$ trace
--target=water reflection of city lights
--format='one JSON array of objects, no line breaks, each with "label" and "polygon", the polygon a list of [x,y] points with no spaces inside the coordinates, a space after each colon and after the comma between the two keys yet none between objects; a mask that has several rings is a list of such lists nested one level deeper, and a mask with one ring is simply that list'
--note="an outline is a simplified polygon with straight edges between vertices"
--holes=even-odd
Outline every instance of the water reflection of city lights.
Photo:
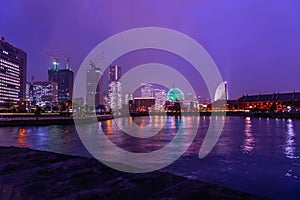
[{"label": "water reflection of city lights", "polygon": [[295,134],[294,130],[293,121],[290,119],[288,119],[286,123],[287,125],[286,138],[286,142],[284,146],[284,149],[286,157],[292,159],[299,158],[295,155],[296,149]]},{"label": "water reflection of city lights", "polygon": [[105,133],[107,134],[111,134],[112,132],[113,131],[111,121],[113,120],[107,120],[106,124],[107,124]]},{"label": "water reflection of city lights", "polygon": [[65,130],[64,128],[64,133],[67,134],[71,133],[70,132],[70,131],[67,127]]},{"label": "water reflection of city lights", "polygon": [[27,142],[26,129],[22,128],[20,128],[18,132],[17,145],[18,146],[23,147],[27,147]]},{"label": "water reflection of city lights", "polygon": [[250,117],[246,117],[245,124],[245,130],[244,128],[245,137],[244,142],[242,147],[244,152],[247,153],[251,152],[253,149],[255,145],[255,139],[252,133],[252,124],[251,119]]}]

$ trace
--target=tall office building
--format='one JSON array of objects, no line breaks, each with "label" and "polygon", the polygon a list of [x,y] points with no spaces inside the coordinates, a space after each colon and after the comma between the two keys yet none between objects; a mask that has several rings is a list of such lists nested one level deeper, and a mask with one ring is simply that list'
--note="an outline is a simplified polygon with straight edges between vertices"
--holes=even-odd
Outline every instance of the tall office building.
[{"label": "tall office building", "polygon": [[9,43],[2,37],[0,40],[0,108],[7,108],[10,106],[16,106],[21,101],[26,101],[26,73],[27,57],[27,53],[21,49],[16,47]]},{"label": "tall office building", "polygon": [[121,73],[121,67],[117,66],[110,66],[109,69],[109,85],[108,98],[108,102],[110,109],[112,109],[114,111],[122,109],[122,84],[120,83]]},{"label": "tall office building", "polygon": [[103,104],[103,98],[102,81],[102,77],[103,73],[102,73],[100,68],[98,68],[93,65],[92,64],[91,69],[87,70],[87,83],[86,100],[86,104],[92,106]]},{"label": "tall office building", "polygon": [[51,82],[56,82],[58,85],[58,101],[61,102],[67,102],[68,100],[72,100],[73,84],[74,78],[74,74],[73,70],[68,67],[68,63],[66,64],[66,68],[59,68],[57,67],[58,63],[57,62],[53,62],[53,68],[49,68],[48,71],[48,81]]}]

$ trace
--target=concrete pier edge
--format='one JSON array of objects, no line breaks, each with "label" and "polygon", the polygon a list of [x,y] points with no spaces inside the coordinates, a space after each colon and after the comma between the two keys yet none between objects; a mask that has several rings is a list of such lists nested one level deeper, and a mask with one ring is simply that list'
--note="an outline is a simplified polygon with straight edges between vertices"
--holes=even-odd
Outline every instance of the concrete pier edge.
[{"label": "concrete pier edge", "polygon": [[64,155],[55,153],[16,147],[0,147],[0,199],[12,199],[16,200],[27,199],[122,199],[267,199],[263,197],[243,192],[230,189],[216,185],[206,183],[201,181],[178,176],[165,172],[158,171],[141,174],[133,174],[121,172],[107,167],[99,162],[95,159],[76,156]]}]

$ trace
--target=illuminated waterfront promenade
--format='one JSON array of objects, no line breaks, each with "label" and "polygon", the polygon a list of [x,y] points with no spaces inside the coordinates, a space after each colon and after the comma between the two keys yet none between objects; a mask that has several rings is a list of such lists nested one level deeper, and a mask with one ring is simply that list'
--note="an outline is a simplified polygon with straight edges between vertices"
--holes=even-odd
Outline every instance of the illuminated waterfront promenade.
[{"label": "illuminated waterfront promenade", "polygon": [[[62,115],[58,113],[44,113],[37,117],[32,113],[2,113],[0,116],[0,126],[20,126],[43,125],[50,125],[57,124],[55,125],[64,124],[74,124],[74,120],[72,115],[66,114]],[[209,116],[213,115],[220,116],[237,116],[252,117],[275,118],[289,118],[300,119],[300,112],[247,112],[238,110],[236,111],[216,111],[198,112],[186,112],[188,113],[182,112],[181,115],[184,116]],[[148,115],[157,116],[172,115],[174,114],[158,113],[133,113],[132,116],[150,116]],[[99,115],[97,117],[98,121],[101,121],[111,119],[115,117],[122,117],[122,115],[120,116],[109,114]],[[78,120],[89,122],[93,117],[77,117]]]},{"label": "illuminated waterfront promenade", "polygon": [[[39,116],[36,116],[32,113],[18,113],[20,114],[12,113],[8,113],[4,114],[0,114],[0,127],[7,126],[25,126],[46,125],[50,125],[57,124],[55,125],[64,124],[74,124],[74,121],[73,116],[67,114],[63,115],[58,114],[60,113],[48,114],[43,114]],[[105,115],[101,115],[97,116],[98,121],[109,120],[107,119],[112,119],[112,115],[111,114],[107,114]],[[93,118],[91,117],[80,117],[76,119],[83,121],[88,122]]]}]

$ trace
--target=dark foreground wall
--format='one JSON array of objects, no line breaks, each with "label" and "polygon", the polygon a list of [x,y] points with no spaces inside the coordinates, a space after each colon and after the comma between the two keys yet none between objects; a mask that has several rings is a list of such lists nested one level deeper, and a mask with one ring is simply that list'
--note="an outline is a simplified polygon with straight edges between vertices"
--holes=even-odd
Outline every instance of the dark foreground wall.
[{"label": "dark foreground wall", "polygon": [[168,173],[158,172],[159,171],[143,174],[132,174],[120,172],[109,168],[103,165],[96,160],[92,159],[64,155],[21,148],[9,147],[0,147],[0,199],[11,199],[15,200],[22,199],[262,199],[262,198],[249,194],[224,188],[214,185],[207,184],[201,181],[191,180],[173,175]]}]

